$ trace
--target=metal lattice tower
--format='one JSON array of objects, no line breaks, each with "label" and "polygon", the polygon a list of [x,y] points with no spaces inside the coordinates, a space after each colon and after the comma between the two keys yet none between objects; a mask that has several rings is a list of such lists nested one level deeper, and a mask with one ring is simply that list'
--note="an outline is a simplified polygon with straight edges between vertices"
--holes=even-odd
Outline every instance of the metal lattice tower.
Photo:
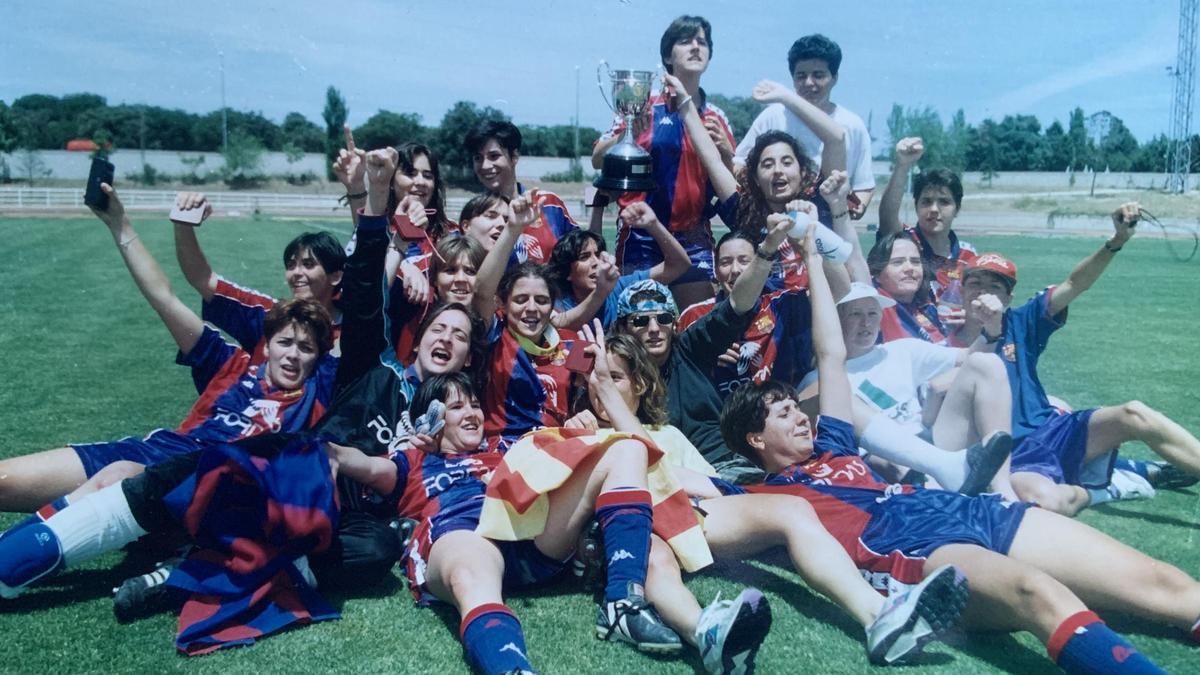
[{"label": "metal lattice tower", "polygon": [[1171,124],[1167,158],[1167,191],[1181,193],[1186,192],[1191,166],[1191,126],[1195,77],[1196,38],[1200,0],[1180,0],[1180,6],[1177,63],[1172,74],[1175,78],[1171,117]]}]

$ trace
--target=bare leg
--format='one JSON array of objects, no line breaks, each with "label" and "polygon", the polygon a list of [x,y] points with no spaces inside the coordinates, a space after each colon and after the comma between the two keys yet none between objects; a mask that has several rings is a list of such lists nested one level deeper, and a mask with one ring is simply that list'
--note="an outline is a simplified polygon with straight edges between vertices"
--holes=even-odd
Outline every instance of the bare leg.
[{"label": "bare leg", "polygon": [[964,617],[967,627],[982,630],[1028,630],[1043,642],[1047,642],[1055,629],[1069,617],[1088,608],[1068,588],[1034,566],[974,545],[952,544],[937,548],[925,563],[926,574],[945,564],[954,564],[967,576],[971,591]]},{"label": "bare leg", "polygon": [[462,530],[445,534],[434,543],[430,551],[427,573],[427,584],[431,592],[444,601],[455,605],[461,616],[484,604],[503,602],[501,589],[504,570],[503,558],[494,544],[471,531]]},{"label": "bare leg", "polygon": [[755,494],[729,496],[701,501],[701,508],[706,511],[705,534],[714,555],[741,559],[775,546],[785,546],[796,570],[809,584],[843,608],[865,627],[875,619],[883,605],[883,597],[865,581],[844,549],[823,527],[808,502],[795,496]]},{"label": "bare leg", "polygon": [[145,465],[132,461],[123,460],[107,465],[80,486],[67,495],[69,503],[82,497],[119,482],[127,478],[131,478],[144,472]]},{"label": "bare leg", "polygon": [[652,536],[650,558],[647,572],[646,597],[657,609],[663,622],[691,644],[695,645],[695,632],[701,612],[701,608],[695,597],[683,582],[677,559],[667,543],[657,536]]},{"label": "bare leg", "polygon": [[934,442],[940,448],[963,448],[996,431],[1011,432],[1011,394],[1004,365],[996,355],[977,353],[967,357],[953,383],[932,426]]},{"label": "bare leg", "polygon": [[620,487],[647,489],[647,448],[642,442],[634,440],[620,440],[609,446],[601,456],[593,456],[575,470],[566,482],[549,494],[549,512],[544,533],[533,539],[539,550],[546,555],[557,560],[563,560],[576,548],[579,534],[594,515],[596,498],[601,492]]},{"label": "bare leg", "polygon": [[0,511],[31,512],[81,486],[87,479],[83,465],[74,449],[64,447],[0,461]]},{"label": "bare leg", "polygon": [[1090,503],[1087,491],[1078,486],[1056,483],[1043,475],[1031,472],[1022,471],[1011,474],[1011,482],[1014,490],[1021,501],[1032,502],[1047,510],[1070,517],[1075,515]]},{"label": "bare leg", "polygon": [[1139,401],[1131,401],[1121,405],[1104,407],[1093,412],[1089,422],[1086,457],[1089,461],[1128,440],[1137,440],[1146,443],[1153,451],[1178,468],[1194,476],[1200,477],[1200,441],[1181,426],[1161,413]]},{"label": "bare leg", "polygon": [[1188,630],[1200,617],[1200,583],[1176,567],[1150,557],[1080,522],[1039,509],[1030,509],[1022,522],[1009,553],[1011,558],[1027,563],[1047,572],[1070,588],[1085,602],[1097,609],[1119,610]]}]

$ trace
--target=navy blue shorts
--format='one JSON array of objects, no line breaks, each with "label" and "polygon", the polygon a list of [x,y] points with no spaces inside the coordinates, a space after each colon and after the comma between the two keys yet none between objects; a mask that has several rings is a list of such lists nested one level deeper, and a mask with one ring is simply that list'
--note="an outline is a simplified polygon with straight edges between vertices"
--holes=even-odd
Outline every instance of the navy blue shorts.
[{"label": "navy blue shorts", "polygon": [[[687,253],[692,263],[692,267],[670,285],[704,281],[709,282],[715,280],[714,242],[711,227],[706,223],[697,226],[689,231],[672,233]],[[631,228],[621,225],[617,237],[615,257],[622,272],[626,274],[635,271],[650,268],[663,261],[663,255],[658,245],[649,234],[642,230]]]},{"label": "navy blue shorts", "polygon": [[1026,472],[1042,475],[1059,484],[1080,485],[1084,487],[1103,487],[1108,484],[1116,456],[1115,450],[1085,465],[1089,421],[1096,408],[1060,414],[1052,417],[1036,430],[1027,436],[1014,448],[1011,459],[1011,473]]},{"label": "navy blue shorts", "polygon": [[1007,554],[1026,512],[1033,504],[1005,502],[995,495],[970,497],[942,490],[919,489],[911,493],[893,495],[880,502],[883,508],[873,509],[871,519],[860,536],[861,542],[873,552],[899,551],[910,557],[926,558],[936,549],[949,544],[972,544],[1002,554]]},{"label": "navy blue shorts", "polygon": [[85,444],[73,444],[69,446],[77,453],[83,465],[86,475],[90,478],[107,465],[123,460],[136,462],[148,466],[161,462],[172,457],[191,453],[202,449],[202,444],[197,440],[170,430],[159,429],[152,432],[144,438],[126,437],[117,441]]}]

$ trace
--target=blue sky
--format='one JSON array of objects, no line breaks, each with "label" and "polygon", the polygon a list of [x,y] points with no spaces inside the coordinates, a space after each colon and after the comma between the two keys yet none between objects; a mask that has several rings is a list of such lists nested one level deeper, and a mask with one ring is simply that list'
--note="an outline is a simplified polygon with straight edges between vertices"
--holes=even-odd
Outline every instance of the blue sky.
[{"label": "blue sky", "polygon": [[872,136],[886,135],[885,119],[893,103],[934,107],[945,119],[962,107],[969,122],[1016,113],[1036,114],[1045,126],[1079,104],[1089,113],[1105,108],[1123,119],[1140,141],[1167,130],[1172,90],[1166,68],[1176,62],[1177,0],[1009,2],[812,2],[788,1],[667,3],[642,0],[484,2],[375,2],[366,0],[265,2],[112,0],[88,3],[45,0],[7,3],[0,29],[0,99],[9,102],[23,94],[95,92],[115,103],[146,103],[203,113],[220,107],[218,51],[224,51],[227,105],[235,109],[258,110],[279,122],[288,111],[299,111],[319,124],[326,86],[336,85],[348,99],[351,124],[359,124],[380,108],[420,114],[426,124],[436,124],[449,106],[462,98],[501,108],[521,124],[569,123],[575,111],[576,65],[579,69],[581,122],[603,129],[611,117],[595,85],[595,65],[602,57],[617,67],[652,69],[658,62],[658,38],[671,19],[684,12],[704,15],[713,23],[714,59],[701,84],[709,91],[745,96],[761,77],[787,81],[786,52],[795,37],[822,31],[839,42],[845,55],[834,99],[866,118],[873,113]]}]

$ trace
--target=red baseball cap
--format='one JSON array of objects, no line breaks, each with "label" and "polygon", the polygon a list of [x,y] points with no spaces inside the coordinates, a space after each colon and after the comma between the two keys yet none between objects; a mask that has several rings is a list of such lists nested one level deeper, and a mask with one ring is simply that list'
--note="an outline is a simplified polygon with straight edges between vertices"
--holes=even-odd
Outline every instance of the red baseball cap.
[{"label": "red baseball cap", "polygon": [[1017,268],[1014,263],[1001,255],[997,253],[985,253],[976,257],[970,264],[966,272],[968,274],[975,271],[984,271],[991,272],[1006,278],[1015,284],[1017,280]]}]

